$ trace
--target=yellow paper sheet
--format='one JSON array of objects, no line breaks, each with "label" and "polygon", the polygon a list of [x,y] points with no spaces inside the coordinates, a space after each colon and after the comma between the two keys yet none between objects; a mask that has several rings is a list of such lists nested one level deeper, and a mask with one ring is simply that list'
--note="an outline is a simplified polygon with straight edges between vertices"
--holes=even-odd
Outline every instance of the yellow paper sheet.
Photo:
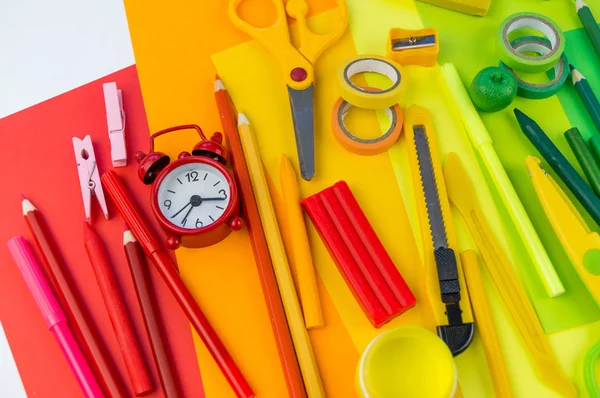
[{"label": "yellow paper sheet", "polygon": [[[346,34],[338,44],[323,55],[317,65],[315,86],[316,176],[311,182],[301,182],[301,190],[304,197],[323,189],[342,179],[346,180],[382,242],[420,302],[418,287],[419,265],[408,262],[407,248],[397,239],[399,228],[411,228],[402,202],[412,194],[401,195],[388,154],[369,157],[361,157],[345,151],[337,142],[332,134],[330,112],[338,97],[336,75],[337,67],[357,52],[350,35]],[[212,57],[219,74],[228,88],[237,107],[249,117],[255,129],[264,163],[271,173],[277,173],[281,152],[285,153],[296,164],[296,155],[291,117],[284,83],[277,64],[268,53],[255,42],[249,42],[217,54]],[[379,330],[372,327],[351,293],[314,228],[309,224],[309,231],[315,264],[358,351],[362,352],[368,343],[383,330],[403,325],[416,324],[434,328],[422,304],[402,315]],[[465,376],[479,368],[478,364],[485,360],[481,349],[476,341],[474,348],[461,355],[460,362],[464,364]],[[465,377],[463,391],[485,391],[485,377]],[[373,119],[353,120],[359,124],[350,126],[353,131],[379,128]],[[311,19],[315,27],[325,29],[333,13],[325,13]],[[444,106],[438,98],[437,108]]]},{"label": "yellow paper sheet", "polygon": [[[344,150],[335,139],[331,131],[330,111],[338,97],[336,77],[337,67],[347,58],[356,53],[350,36],[346,34],[336,46],[324,54],[317,65],[315,89],[316,170],[316,177],[310,182],[302,181],[300,186],[303,197],[309,196],[343,179],[347,182],[380,238],[410,285],[416,286],[415,268],[404,260],[406,253],[402,249],[401,242],[395,242],[396,228],[407,228],[408,224],[401,197],[387,153],[371,157],[360,157]],[[269,54],[255,42],[249,42],[213,56],[213,61],[238,108],[245,113],[252,122],[259,141],[260,151],[267,169],[273,174],[277,173],[281,152],[285,153],[297,169],[297,158],[290,110],[282,74]],[[362,350],[380,331],[373,328],[354,299],[313,226],[309,223],[309,232],[315,265],[324,281],[340,314],[358,350]],[[416,308],[403,315],[387,327],[419,321],[421,308]],[[326,27],[332,12],[313,17],[313,25]],[[351,127],[357,132],[362,128],[378,128],[373,118],[369,123]]]}]

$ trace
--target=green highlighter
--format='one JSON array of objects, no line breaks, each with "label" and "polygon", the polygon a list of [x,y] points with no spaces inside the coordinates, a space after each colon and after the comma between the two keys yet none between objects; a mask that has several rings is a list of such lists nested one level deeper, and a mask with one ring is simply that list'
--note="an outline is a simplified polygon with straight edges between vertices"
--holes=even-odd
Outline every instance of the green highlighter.
[{"label": "green highlighter", "polygon": [[563,133],[566,139],[581,167],[586,177],[597,196],[600,196],[600,167],[592,152],[588,146],[577,128],[572,128]]},{"label": "green highlighter", "polygon": [[593,191],[549,138],[535,121],[526,115],[521,110],[515,108],[514,112],[518,122],[523,132],[564,183],[587,211],[595,222],[600,226],[600,200]]}]

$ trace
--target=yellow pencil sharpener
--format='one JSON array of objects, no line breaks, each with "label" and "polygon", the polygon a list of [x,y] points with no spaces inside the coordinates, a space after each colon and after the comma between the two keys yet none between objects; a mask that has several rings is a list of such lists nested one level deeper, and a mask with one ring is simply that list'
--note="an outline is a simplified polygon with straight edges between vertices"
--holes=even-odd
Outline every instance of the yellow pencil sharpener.
[{"label": "yellow pencil sharpener", "polygon": [[451,352],[444,342],[436,335],[423,327],[408,326],[389,330],[382,333],[373,339],[366,348],[361,358],[356,375],[356,387],[359,397],[366,398],[453,398],[456,392],[458,383],[458,374]]},{"label": "yellow pencil sharpener", "polygon": [[410,30],[399,28],[393,28],[389,30],[387,42],[387,56],[402,65],[417,65],[429,67],[436,65],[439,52],[439,42],[436,28],[428,28],[417,30]]}]

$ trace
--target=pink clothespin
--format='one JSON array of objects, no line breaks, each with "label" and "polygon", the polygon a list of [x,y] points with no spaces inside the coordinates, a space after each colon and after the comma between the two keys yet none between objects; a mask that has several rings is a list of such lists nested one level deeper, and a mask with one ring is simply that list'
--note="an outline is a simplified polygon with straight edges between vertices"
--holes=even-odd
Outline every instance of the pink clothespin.
[{"label": "pink clothespin", "polygon": [[91,206],[92,196],[96,197],[104,215],[109,220],[109,216],[106,202],[100,180],[100,176],[91,138],[88,134],[82,139],[75,137],[72,138],[75,157],[76,159],[80,184],[87,223],[91,222]]},{"label": "pink clothespin", "polygon": [[103,83],[103,88],[107,119],[108,130],[111,146],[111,155],[113,167],[123,167],[127,165],[127,155],[125,139],[125,114],[123,110],[122,99],[122,92],[118,89],[115,82]]}]

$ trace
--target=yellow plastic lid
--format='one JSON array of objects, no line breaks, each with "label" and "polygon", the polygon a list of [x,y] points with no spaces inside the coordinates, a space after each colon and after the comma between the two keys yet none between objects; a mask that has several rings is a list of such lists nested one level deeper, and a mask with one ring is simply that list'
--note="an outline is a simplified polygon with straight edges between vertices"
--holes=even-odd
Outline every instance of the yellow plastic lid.
[{"label": "yellow plastic lid", "polygon": [[366,398],[452,398],[456,392],[458,376],[452,354],[446,345],[438,336],[424,328],[410,326],[390,330],[382,333],[372,340],[363,353],[357,371],[356,383],[359,396]]}]

